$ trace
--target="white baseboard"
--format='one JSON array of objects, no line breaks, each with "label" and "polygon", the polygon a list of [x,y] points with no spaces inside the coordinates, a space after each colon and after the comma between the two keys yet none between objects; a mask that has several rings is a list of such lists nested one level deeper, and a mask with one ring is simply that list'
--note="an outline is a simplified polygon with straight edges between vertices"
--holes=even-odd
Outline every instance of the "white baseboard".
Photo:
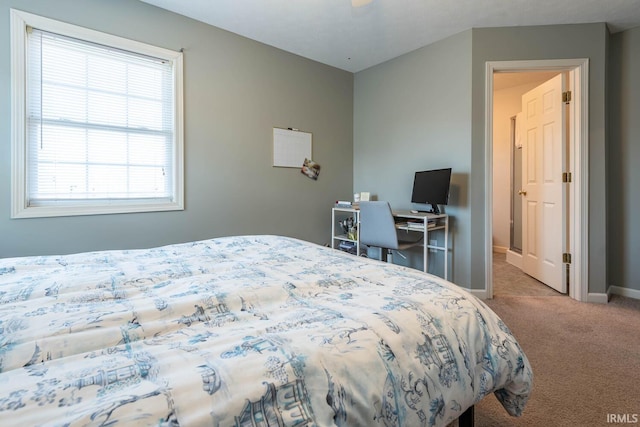
[{"label": "white baseboard", "polygon": [[469,292],[476,297],[482,300],[487,299],[487,293],[486,289],[465,289]]},{"label": "white baseboard", "polygon": [[[610,286],[607,293],[588,293],[586,302],[590,303],[607,304],[609,300],[609,296],[613,294],[640,300],[640,290],[633,289],[615,286]],[[465,289],[473,295],[482,300],[487,299],[487,293],[486,289]]]},{"label": "white baseboard", "polygon": [[505,253],[509,250],[508,249],[507,247],[498,246],[494,245],[493,248],[493,252],[500,253]]},{"label": "white baseboard", "polygon": [[633,289],[616,286],[610,286],[608,290],[609,295],[613,294],[622,296],[635,299],[640,299],[640,290]]},{"label": "white baseboard", "polygon": [[510,250],[507,250],[506,255],[506,261],[510,264],[522,270],[522,254],[517,253]]},{"label": "white baseboard", "polygon": [[[608,304],[610,295],[619,295],[623,297],[631,298],[640,300],[640,290],[625,288],[618,286],[609,286],[609,290],[605,293],[588,292],[587,297],[587,302],[598,304]],[[463,288],[472,295],[481,299],[487,299],[487,289],[471,289]]]},{"label": "white baseboard", "polygon": [[588,293],[586,302],[591,303],[607,304],[609,299],[609,297],[607,293]]}]

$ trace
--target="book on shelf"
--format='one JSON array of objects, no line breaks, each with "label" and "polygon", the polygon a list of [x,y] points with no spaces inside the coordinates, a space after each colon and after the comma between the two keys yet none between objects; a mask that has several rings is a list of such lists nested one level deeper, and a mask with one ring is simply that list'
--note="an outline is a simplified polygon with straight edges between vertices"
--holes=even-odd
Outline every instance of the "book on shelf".
[{"label": "book on shelf", "polygon": [[407,224],[409,228],[413,228],[422,229],[424,226],[425,225],[421,222],[408,222]]},{"label": "book on shelf", "polygon": [[[409,221],[401,225],[405,225],[409,228],[423,229],[424,225],[425,224],[421,221]],[[427,225],[427,229],[436,227],[436,225],[435,221],[428,220]]]},{"label": "book on shelf", "polygon": [[339,249],[343,251],[355,254],[357,251],[356,243],[355,242],[347,241],[341,241],[338,246],[338,250]]}]

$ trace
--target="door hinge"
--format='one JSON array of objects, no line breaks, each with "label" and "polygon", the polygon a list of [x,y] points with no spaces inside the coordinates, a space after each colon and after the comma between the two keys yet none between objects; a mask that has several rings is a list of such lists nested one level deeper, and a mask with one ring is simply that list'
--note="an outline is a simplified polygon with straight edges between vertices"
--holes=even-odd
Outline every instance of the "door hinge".
[{"label": "door hinge", "polygon": [[569,172],[564,172],[562,175],[562,182],[565,183],[571,183],[572,181],[572,174]]},{"label": "door hinge", "polygon": [[566,264],[571,264],[571,254],[569,253],[563,253],[562,256],[562,262]]},{"label": "door hinge", "polygon": [[567,104],[571,101],[572,97],[572,95],[571,91],[567,91],[562,93],[562,102],[567,103]]}]

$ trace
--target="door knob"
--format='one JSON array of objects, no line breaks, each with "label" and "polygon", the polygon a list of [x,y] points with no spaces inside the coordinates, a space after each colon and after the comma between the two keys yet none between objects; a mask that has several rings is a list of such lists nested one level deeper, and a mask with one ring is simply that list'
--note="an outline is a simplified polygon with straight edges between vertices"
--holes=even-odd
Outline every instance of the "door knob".
[{"label": "door knob", "polygon": [[523,190],[518,191],[518,194],[524,196],[528,195],[527,194],[527,192]]}]

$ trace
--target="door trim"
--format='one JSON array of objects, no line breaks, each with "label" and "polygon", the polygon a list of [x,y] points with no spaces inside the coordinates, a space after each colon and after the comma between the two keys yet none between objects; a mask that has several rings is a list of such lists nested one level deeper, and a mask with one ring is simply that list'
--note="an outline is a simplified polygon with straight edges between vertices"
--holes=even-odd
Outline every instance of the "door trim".
[{"label": "door trim", "polygon": [[485,82],[485,245],[485,274],[486,298],[493,298],[493,257],[492,253],[493,217],[493,78],[494,72],[569,71],[569,85],[573,93],[573,97],[569,110],[570,137],[569,142],[569,167],[572,174],[572,183],[569,188],[569,247],[572,254],[572,263],[569,268],[569,296],[579,301],[587,301],[588,295],[588,192],[589,118],[588,114],[589,76],[588,77],[589,62],[588,58],[575,59],[506,61],[486,61]]}]

